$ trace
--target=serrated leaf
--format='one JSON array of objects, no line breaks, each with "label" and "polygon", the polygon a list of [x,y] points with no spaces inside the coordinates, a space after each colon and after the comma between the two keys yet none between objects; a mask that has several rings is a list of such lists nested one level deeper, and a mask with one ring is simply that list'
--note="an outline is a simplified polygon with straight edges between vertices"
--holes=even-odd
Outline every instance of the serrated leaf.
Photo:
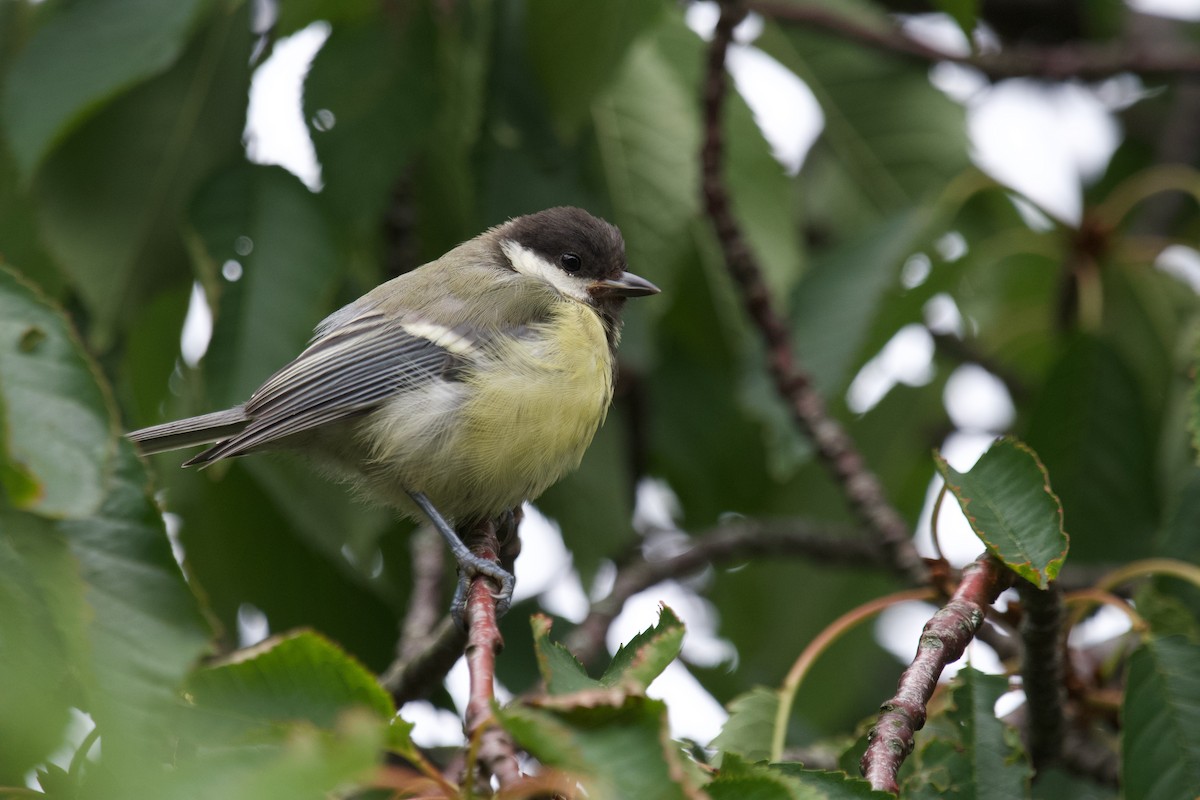
[{"label": "serrated leaf", "polygon": [[185,690],[192,704],[201,714],[205,725],[212,725],[209,735],[232,736],[280,723],[301,721],[332,730],[342,715],[352,708],[366,708],[381,720],[388,720],[396,713],[391,697],[359,662],[331,641],[311,630],[272,638],[234,654],[190,676]]},{"label": "serrated leaf", "polygon": [[546,698],[555,704],[552,709],[512,705],[497,712],[498,721],[513,737],[516,743],[547,766],[577,775],[590,797],[602,800],[624,800],[628,798],[643,798],[656,800],[699,799],[704,797],[686,767],[684,754],[669,734],[665,705],[659,701],[617,691],[605,690]]},{"label": "serrated leaf", "polygon": [[548,692],[555,695],[596,688],[600,683],[588,676],[584,667],[566,647],[559,643],[551,641],[549,637],[552,622],[549,617],[542,614],[534,614],[530,620],[532,629],[539,672]]},{"label": "serrated leaf", "polygon": [[650,684],[679,654],[685,632],[683,624],[669,607],[661,604],[659,621],[655,626],[639,633],[627,643],[620,647],[599,681],[603,687],[620,687],[637,692],[644,692]]},{"label": "serrated leaf", "polygon": [[80,121],[100,108],[115,95],[139,81],[165,70],[179,56],[198,17],[209,4],[208,0],[186,0],[164,3],[153,0],[97,0],[65,6],[56,16],[40,28],[9,70],[3,98],[4,116],[12,150],[27,180],[44,156]]},{"label": "serrated leaf", "polygon": [[717,778],[705,788],[714,800],[741,800],[745,798],[760,798],[764,800],[881,800],[894,796],[888,793],[874,791],[865,780],[850,777],[842,772],[829,772],[803,769],[800,765],[787,763],[769,764],[753,764],[736,755],[730,755],[723,759]]},{"label": "serrated leaf", "polygon": [[842,771],[829,771],[804,769],[800,764],[778,763],[770,765],[770,768],[786,774],[804,786],[811,796],[823,800],[883,800],[894,796],[889,793],[872,789],[869,783],[864,779],[850,775]]},{"label": "serrated leaf", "polygon": [[1003,438],[994,443],[968,472],[961,473],[953,469],[940,455],[935,453],[935,462],[950,491],[958,501],[970,525],[991,553],[1019,575],[1040,588],[1045,588],[1058,574],[1068,551],[1068,538],[1063,528],[1062,507],[1050,487],[1049,478],[1037,455],[1026,445],[1012,438]]},{"label": "serrated leaf", "polygon": [[0,264],[0,415],[6,423],[0,434],[0,475],[10,503],[17,507],[53,517],[83,517],[95,511],[101,504],[113,465],[117,434],[111,405],[67,320],[39,292],[10,270]]},{"label": "serrated leaf", "polygon": [[211,274],[218,274],[226,261],[235,260],[242,266],[242,276],[235,282],[222,282],[214,319],[213,338],[204,361],[214,405],[225,408],[245,400],[259,384],[301,351],[328,308],[342,265],[332,231],[312,194],[293,176],[280,168],[243,165],[223,173],[203,188],[193,203],[190,220],[198,233]]},{"label": "serrated leaf", "polygon": [[956,733],[954,740],[936,738],[920,744],[919,771],[905,782],[903,795],[916,797],[937,796],[950,787],[962,795],[983,800],[1007,800],[1027,796],[1032,772],[1024,756],[1017,732],[995,717],[994,707],[998,698],[1009,689],[1004,675],[988,675],[968,666],[957,674],[946,714],[950,725],[944,729]]},{"label": "serrated leaf", "polygon": [[1152,638],[1134,653],[1130,660],[1128,684],[1123,706],[1122,755],[1122,782],[1127,800],[1193,800],[1200,785],[1200,673],[1196,667],[1200,660],[1200,645],[1178,638]]},{"label": "serrated leaf", "polygon": [[728,702],[729,716],[721,731],[709,745],[723,754],[732,753],[752,763],[770,759],[774,727],[779,704],[778,690],[758,686]]}]

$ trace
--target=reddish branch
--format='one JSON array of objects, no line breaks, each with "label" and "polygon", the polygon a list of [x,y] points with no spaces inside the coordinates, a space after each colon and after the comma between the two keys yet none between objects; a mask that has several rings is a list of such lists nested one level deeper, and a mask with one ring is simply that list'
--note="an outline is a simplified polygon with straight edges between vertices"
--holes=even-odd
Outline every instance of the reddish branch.
[{"label": "reddish branch", "polygon": [[[503,647],[503,639],[497,626],[495,584],[486,576],[478,576],[470,586],[466,603],[465,619],[468,631],[465,654],[469,673],[469,693],[464,725],[469,739],[479,738],[478,762],[487,773],[496,777],[501,787],[512,785],[522,779],[512,742],[504,730],[492,723],[496,656]],[[494,523],[488,522],[473,527],[464,538],[473,553],[499,563],[501,556],[501,546]]]},{"label": "reddish branch", "polygon": [[861,761],[862,772],[874,789],[897,793],[896,773],[913,748],[913,735],[925,724],[927,704],[945,667],[960,657],[984,621],[987,610],[1002,591],[1011,584],[1012,574],[1004,565],[985,555],[963,569],[961,581],[951,600],[928,621],[921,635],[916,656],[900,678],[896,695],[882,705],[879,720],[870,732],[868,747]]},{"label": "reddish branch", "polygon": [[907,524],[886,499],[880,481],[869,468],[844,427],[828,413],[808,374],[801,368],[792,350],[790,330],[774,306],[761,270],[732,213],[729,195],[723,182],[721,165],[724,147],[720,123],[728,82],[724,61],[733,30],[746,13],[739,2],[724,0],[709,52],[704,100],[705,134],[702,157],[704,205],[720,241],[727,266],[740,289],[747,312],[764,340],[768,354],[768,369],[778,394],[784,399],[797,423],[804,429],[856,513],[877,536],[896,571],[919,585],[927,581],[927,569],[914,548]]},{"label": "reddish branch", "polygon": [[1200,73],[1200,52],[1149,46],[1128,41],[1104,45],[1075,44],[1046,47],[1023,45],[991,53],[961,54],[951,53],[913,39],[896,26],[885,27],[866,25],[828,7],[814,4],[795,4],[773,0],[750,0],[748,8],[766,17],[825,31],[890,53],[931,63],[948,62],[975,68],[993,80],[1017,77],[1034,77],[1052,80],[1079,79],[1102,79],[1125,71],[1144,75]]},{"label": "reddish branch", "polygon": [[1065,616],[1061,593],[1054,584],[1047,590],[1041,590],[1022,580],[1018,586],[1024,612],[1020,630],[1023,643],[1022,675],[1026,701],[1030,757],[1035,770],[1040,770],[1061,757],[1066,728],[1064,712],[1064,661],[1065,657],[1064,624]]}]

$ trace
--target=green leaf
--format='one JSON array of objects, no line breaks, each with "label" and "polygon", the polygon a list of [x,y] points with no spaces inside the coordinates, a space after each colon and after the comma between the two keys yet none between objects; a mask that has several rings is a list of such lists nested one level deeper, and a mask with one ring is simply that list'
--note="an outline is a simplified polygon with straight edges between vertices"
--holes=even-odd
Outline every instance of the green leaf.
[{"label": "green leaf", "polygon": [[858,45],[798,25],[785,29],[768,22],[755,45],[795,73],[812,91],[824,114],[826,126],[800,172],[810,224],[841,239],[852,239],[862,229],[890,213],[911,207],[932,193],[939,192],[969,165],[964,109],[930,84],[924,65],[906,64],[887,54],[866,51]]},{"label": "green leaf", "polygon": [[548,692],[553,695],[565,694],[599,687],[599,682],[589,677],[584,667],[566,647],[559,643],[551,641],[549,636],[552,623],[549,617],[542,614],[534,614],[530,620],[533,634],[539,672]]},{"label": "green leaf", "polygon": [[185,689],[188,698],[210,728],[209,735],[222,739],[287,722],[304,721],[322,728],[333,729],[348,710],[359,707],[367,709],[382,721],[388,721],[396,712],[390,696],[360,663],[331,641],[311,630],[268,638],[259,644],[233,654],[191,675]]},{"label": "green leaf", "polygon": [[932,218],[926,209],[898,211],[832,248],[826,250],[813,260],[810,270],[796,289],[790,314],[798,355],[818,386],[829,396],[841,395],[856,372],[857,359],[889,290],[897,285],[901,266],[926,237]]},{"label": "green leaf", "polygon": [[46,154],[74,127],[123,90],[165,70],[178,58],[200,15],[211,5],[207,0],[186,0],[164,3],[153,0],[95,0],[67,5],[39,29],[11,67],[5,86],[3,109],[12,149],[25,179],[30,177]]},{"label": "green leaf", "polygon": [[1192,800],[1200,783],[1200,674],[1195,667],[1200,661],[1200,645],[1178,638],[1150,638],[1130,659],[1129,676],[1122,714],[1124,725],[1122,732],[1122,782],[1128,800]]},{"label": "green leaf", "polygon": [[828,772],[802,769],[797,764],[753,764],[737,755],[730,754],[723,758],[717,778],[705,788],[714,800],[740,800],[745,797],[766,800],[867,800],[874,798],[881,800],[892,797],[889,793],[873,791],[865,780],[848,777],[844,772]]},{"label": "green leaf", "polygon": [[[561,129],[568,138],[573,137],[585,121],[592,100],[613,78],[626,52],[639,35],[662,14],[664,4],[639,0],[585,0],[563,3],[553,0],[531,0],[526,6],[526,37],[530,60],[543,87]],[[569,68],[564,68],[563,53],[573,53]]]},{"label": "green leaf", "polygon": [[1031,583],[1043,589],[1057,576],[1068,551],[1068,538],[1063,528],[1063,509],[1050,487],[1048,475],[1034,451],[1024,444],[1012,438],[1002,438],[995,443],[966,474],[955,470],[936,452],[935,462],[949,489],[958,501],[972,528],[993,555]]},{"label": "green leaf", "polygon": [[341,716],[334,731],[315,729],[307,725],[289,725],[286,740],[257,744],[251,747],[218,747],[202,750],[197,757],[179,759],[170,770],[163,770],[156,781],[136,796],[170,800],[191,800],[213,798],[224,800],[323,800],[340,796],[350,787],[368,782],[377,770],[386,739],[386,727],[375,715],[360,709]]},{"label": "green leaf", "polygon": [[242,276],[235,282],[223,281],[214,315],[213,337],[204,362],[212,398],[216,406],[227,407],[244,401],[268,376],[298,355],[328,308],[342,266],[331,229],[312,194],[296,178],[280,168],[244,165],[223,173],[202,190],[192,206],[191,219],[199,235],[210,274],[219,274],[222,265],[234,260],[242,266]]},{"label": "green leaf", "polygon": [[750,763],[769,759],[771,753],[773,733],[779,702],[778,690],[757,686],[728,702],[729,716],[718,736],[709,745],[723,754],[736,754]]},{"label": "green leaf", "polygon": [[88,629],[94,689],[87,706],[106,737],[105,759],[109,764],[158,763],[169,743],[168,726],[178,704],[178,689],[186,672],[208,647],[210,629],[172,554],[161,512],[148,490],[145,469],[129,443],[121,439],[114,474],[100,509],[89,518],[61,521],[58,528],[65,535],[86,586],[85,598],[92,616]]},{"label": "green leaf", "polygon": [[65,317],[32,287],[0,264],[0,416],[8,423],[0,433],[0,479],[11,503],[20,508],[55,517],[85,517],[100,507],[113,466],[116,430],[111,402]]},{"label": "green leaf", "polygon": [[987,675],[967,666],[956,676],[946,716],[949,724],[945,729],[956,734],[953,739],[935,738],[919,745],[919,770],[905,783],[901,794],[906,797],[940,797],[950,787],[963,796],[989,800],[1005,800],[1028,796],[1031,770],[1023,754],[1017,732],[995,717],[995,701],[1009,689],[1004,675]]},{"label": "green leaf", "polygon": [[600,684],[605,687],[617,687],[636,692],[643,692],[679,654],[685,632],[683,624],[669,607],[661,604],[659,620],[655,626],[639,633],[631,640],[620,647],[600,679]]},{"label": "green leaf", "polygon": [[[417,3],[401,14],[378,10],[352,24],[336,25],[314,60],[304,84],[304,113],[322,171],[322,198],[331,212],[349,221],[370,244],[377,244],[380,225],[402,172],[429,138],[440,100],[436,82],[429,76],[438,74],[437,49],[439,32],[424,7]],[[354,75],[354,82],[347,83],[346,75]]]},{"label": "green leaf", "polygon": [[1046,379],[1030,421],[1026,441],[1035,449],[1052,477],[1069,527],[1078,533],[1073,559],[1118,561],[1146,556],[1161,513],[1158,503],[1154,463],[1156,445],[1136,377],[1108,344],[1096,339],[1081,337],[1071,344]]},{"label": "green leaf", "polygon": [[1200,464],[1200,358],[1193,365],[1193,372],[1194,376],[1191,390],[1189,394],[1189,403],[1188,426],[1191,433],[1192,446],[1197,463]]},{"label": "green leaf", "polygon": [[968,42],[972,41],[973,35],[977,20],[978,10],[978,0],[935,0],[934,5],[949,16],[956,22],[967,38]]},{"label": "green leaf", "polygon": [[695,778],[685,766],[685,757],[679,746],[669,738],[665,705],[659,701],[614,690],[603,690],[546,698],[537,705],[512,706],[496,711],[499,722],[513,737],[516,743],[548,767],[565,771],[577,777],[586,788],[589,797],[604,800],[635,798],[650,800],[700,799]]},{"label": "green leaf", "polygon": [[675,262],[674,256],[691,220],[699,213],[699,178],[696,155],[700,145],[700,131],[694,99],[694,88],[678,78],[662,50],[651,37],[635,42],[607,90],[593,102],[592,113],[601,165],[615,213],[615,220],[625,236],[630,268],[668,290],[674,282],[665,270]]},{"label": "green leaf", "polygon": [[115,99],[77,128],[47,157],[34,182],[31,199],[37,204],[41,238],[81,300],[87,324],[86,339],[98,350],[104,350],[134,317],[129,312],[161,289],[179,289],[192,282],[191,265],[181,232],[187,204],[196,188],[218,164],[245,157],[242,141],[248,90],[250,41],[247,3],[231,13],[217,13],[191,37],[187,48],[170,69]]},{"label": "green leaf", "polygon": [[84,586],[63,537],[54,530],[51,521],[4,507],[0,502],[0,683],[6,688],[0,694],[0,774],[0,784],[23,785],[25,774],[58,748],[77,686],[79,668],[86,657]]}]

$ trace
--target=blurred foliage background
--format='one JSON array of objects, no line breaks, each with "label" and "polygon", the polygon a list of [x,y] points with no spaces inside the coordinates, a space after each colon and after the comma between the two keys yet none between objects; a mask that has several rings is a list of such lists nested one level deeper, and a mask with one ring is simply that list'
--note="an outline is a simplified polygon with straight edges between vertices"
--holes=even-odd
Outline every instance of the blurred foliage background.
[{"label": "blurred foliage background", "polygon": [[[172,758],[179,688],[198,658],[238,646],[239,610],[259,609],[274,632],[311,626],[378,674],[392,661],[410,584],[409,528],[292,461],[260,458],[199,472],[178,470],[181,453],[141,463],[119,432],[236,403],[303,347],[317,321],[341,304],[506,218],[555,205],[581,205],[622,227],[631,269],[663,287],[662,296],[629,308],[617,402],[580,470],[544,495],[537,507],[558,524],[585,588],[654,538],[633,516],[638,486],[651,477],[673,492],[678,529],[695,535],[735,519],[798,519],[867,537],[770,384],[761,341],[746,318],[701,205],[700,174],[704,40],[686,24],[687,4],[654,0],[417,1],[293,0],[276,6],[231,0],[0,0],[0,549],[0,784],[22,786],[36,767],[49,794],[70,782],[46,760],[68,740],[73,708],[87,711],[100,727],[108,779]],[[936,472],[929,452],[957,433],[1016,434],[1038,451],[1064,507],[1072,554],[1064,579],[1152,556],[1200,559],[1200,474],[1187,430],[1199,332],[1196,295],[1200,136],[1200,49],[1194,24],[1142,16],[1118,1],[797,2],[758,3],[756,48],[804,81],[820,106],[825,125],[796,175],[782,168],[742,96],[732,95],[724,122],[727,182],[736,215],[791,326],[796,352],[904,518],[915,528]],[[1126,92],[1111,108],[1121,139],[1107,166],[1084,188],[1078,219],[1058,218],[973,165],[964,106],[930,82],[935,53],[913,48],[897,14],[948,14],[985,44],[955,57],[981,85],[1014,77]],[[717,609],[716,634],[732,644],[737,660],[689,665],[705,689],[724,704],[756,684],[777,685],[801,649],[838,614],[905,584],[878,566],[747,558],[690,581]],[[253,74],[280,41],[317,22],[328,35],[303,80],[303,114],[320,166],[319,186],[247,157],[247,102]],[[851,732],[892,690],[899,668],[864,628],[843,638],[803,684],[788,739],[800,745]],[[902,329],[933,345],[927,380],[896,383],[874,406],[850,409],[849,386]],[[947,383],[966,364],[996,376],[1015,407],[1005,430],[970,430],[947,413]],[[540,605],[532,596],[508,613],[499,677],[518,692],[537,680],[526,620]],[[1200,594],[1173,580],[1149,588],[1189,647],[1195,645]],[[212,339],[199,361],[182,355],[183,319],[198,304],[212,310]],[[203,784],[197,767],[156,796],[186,796]],[[225,796],[272,796],[266,788],[228,779]],[[1191,285],[1162,256],[1166,250],[1194,265]],[[345,741],[310,743],[334,765]],[[155,503],[171,512],[170,544]],[[227,753],[227,776],[243,763]]]}]

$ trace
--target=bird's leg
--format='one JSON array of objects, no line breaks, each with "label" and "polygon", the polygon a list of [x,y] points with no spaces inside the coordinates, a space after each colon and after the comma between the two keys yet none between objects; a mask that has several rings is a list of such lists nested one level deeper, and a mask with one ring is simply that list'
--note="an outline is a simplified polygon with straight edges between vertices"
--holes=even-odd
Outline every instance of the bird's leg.
[{"label": "bird's leg", "polygon": [[451,614],[459,628],[464,628],[464,609],[468,590],[475,577],[483,575],[493,579],[499,586],[496,611],[498,617],[509,609],[515,583],[515,576],[495,563],[472,552],[427,497],[422,492],[408,492],[410,496],[430,520],[435,528],[445,540],[457,562],[459,578],[451,606]]}]

